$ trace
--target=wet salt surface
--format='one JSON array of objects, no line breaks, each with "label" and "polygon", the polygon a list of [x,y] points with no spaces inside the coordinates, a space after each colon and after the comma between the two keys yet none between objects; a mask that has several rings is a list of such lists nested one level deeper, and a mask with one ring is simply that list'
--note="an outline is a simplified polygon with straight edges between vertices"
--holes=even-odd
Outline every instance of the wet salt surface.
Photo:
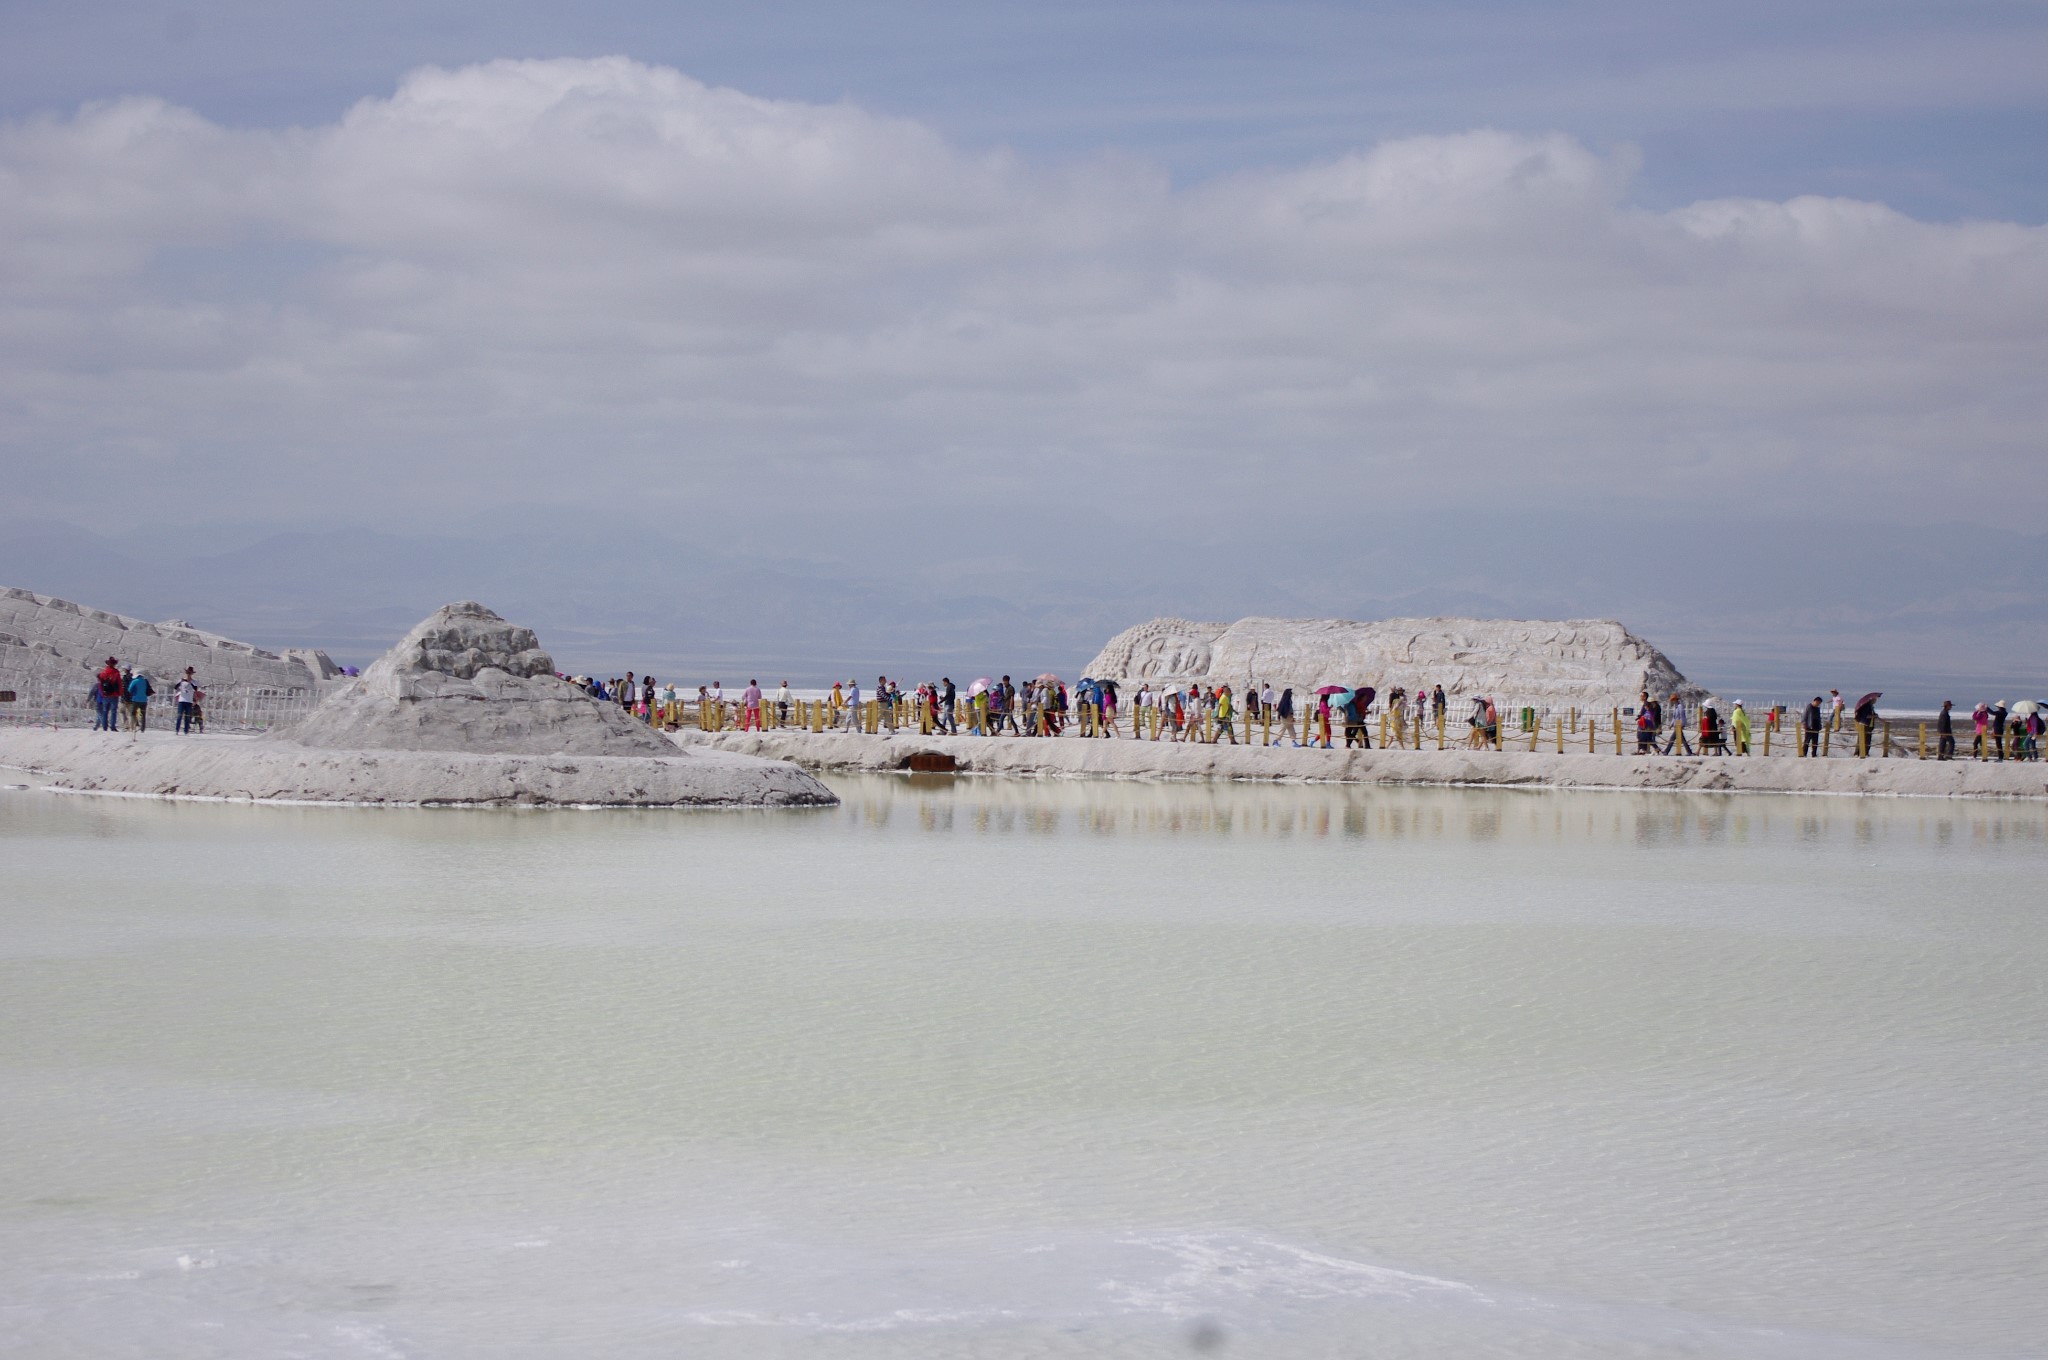
[{"label": "wet salt surface", "polygon": [[0,794],[0,1355],[157,1357],[1396,1355],[1871,1357],[2045,1355],[2048,1195],[2048,812],[1896,800],[843,779],[844,807],[814,814],[544,813],[242,807]]}]

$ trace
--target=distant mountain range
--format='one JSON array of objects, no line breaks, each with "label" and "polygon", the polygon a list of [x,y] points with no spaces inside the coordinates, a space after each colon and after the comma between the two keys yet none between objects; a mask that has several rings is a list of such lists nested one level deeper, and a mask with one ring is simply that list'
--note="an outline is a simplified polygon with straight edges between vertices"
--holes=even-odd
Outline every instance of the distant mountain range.
[{"label": "distant mountain range", "polygon": [[[265,526],[107,536],[56,521],[0,521],[0,581],[146,619],[177,618],[269,648],[320,646],[344,663],[364,664],[441,603],[471,597],[536,630],[566,668],[608,673],[632,669],[690,680],[826,682],[855,675],[1075,671],[1116,631],[1156,614],[1225,621],[1255,615],[1367,619],[1408,616],[1619,619],[1662,649],[1694,681],[1762,703],[1828,688],[1879,689],[1908,704],[2048,693],[2048,537],[1961,526],[1800,525],[1680,516],[1609,523],[1590,517],[1365,509],[1349,525],[1328,509],[1307,513],[1297,545],[1255,550],[1233,540],[1227,516],[1193,526],[1134,523],[1079,512],[1067,523],[1010,530],[1004,543],[979,544],[972,524],[916,527],[914,554],[864,528],[682,528],[537,509],[488,516],[436,532]],[[1044,551],[1014,546],[1037,536]]]}]

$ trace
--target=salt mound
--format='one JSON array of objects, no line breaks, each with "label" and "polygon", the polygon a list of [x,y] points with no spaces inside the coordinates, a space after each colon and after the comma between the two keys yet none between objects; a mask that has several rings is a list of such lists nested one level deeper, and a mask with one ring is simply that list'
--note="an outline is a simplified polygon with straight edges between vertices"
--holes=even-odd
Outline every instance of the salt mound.
[{"label": "salt mound", "polygon": [[1230,624],[1159,618],[1136,626],[1114,637],[1089,665],[1088,674],[1131,682],[1200,683],[1267,681],[1301,690],[1327,683],[1372,684],[1383,690],[1441,684],[1453,700],[1484,694],[1508,701],[1594,709],[1634,705],[1643,690],[1661,698],[1676,693],[1692,701],[1704,696],[1656,647],[1613,620],[1488,620],[1464,618],[1391,619],[1366,622],[1332,619],[1246,618]]},{"label": "salt mound", "polygon": [[462,600],[439,608],[354,680],[334,690],[303,721],[273,734],[276,740],[326,749],[377,749],[502,754],[675,757],[674,745],[615,705],[599,701],[554,674],[554,663],[532,630],[512,624],[480,603]]}]

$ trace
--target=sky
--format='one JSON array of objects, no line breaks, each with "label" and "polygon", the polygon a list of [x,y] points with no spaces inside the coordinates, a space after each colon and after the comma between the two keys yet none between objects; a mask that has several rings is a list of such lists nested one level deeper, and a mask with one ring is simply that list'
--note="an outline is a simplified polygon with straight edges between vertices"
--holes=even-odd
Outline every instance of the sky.
[{"label": "sky", "polygon": [[0,581],[251,636],[369,654],[454,590],[514,610],[590,667],[947,665],[997,650],[1070,666],[1141,618],[1466,612],[1621,617],[1701,680],[1800,687],[1821,670],[1925,689],[2038,677],[2048,383],[2048,7],[2037,4],[885,4],[12,4],[0,84]]}]

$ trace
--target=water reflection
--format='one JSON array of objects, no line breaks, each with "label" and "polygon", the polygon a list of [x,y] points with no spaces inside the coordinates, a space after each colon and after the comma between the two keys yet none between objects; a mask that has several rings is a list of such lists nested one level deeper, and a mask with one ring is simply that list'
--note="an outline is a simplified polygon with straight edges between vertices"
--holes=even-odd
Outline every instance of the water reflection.
[{"label": "water reflection", "polygon": [[1227,783],[978,779],[939,775],[903,776],[834,776],[829,780],[844,802],[833,816],[840,824],[883,829],[895,815],[910,815],[921,832],[942,835],[1116,836],[1121,835],[1497,842],[1591,840],[1650,847],[1684,845],[1731,846],[1780,841],[1872,843],[1905,839],[1931,844],[2048,844],[2048,805],[1892,798],[1874,801],[1771,795],[1658,794],[1609,791],[1453,789]]}]

